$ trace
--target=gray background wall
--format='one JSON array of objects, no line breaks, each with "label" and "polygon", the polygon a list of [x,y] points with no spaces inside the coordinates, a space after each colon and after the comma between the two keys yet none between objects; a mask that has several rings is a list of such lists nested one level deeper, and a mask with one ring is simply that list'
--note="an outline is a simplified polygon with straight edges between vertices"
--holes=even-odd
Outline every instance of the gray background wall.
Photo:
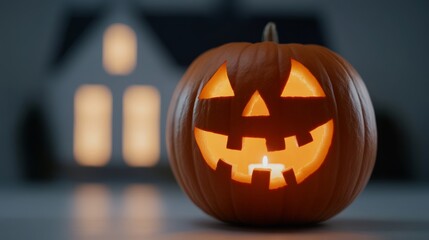
[{"label": "gray background wall", "polygon": [[[259,12],[281,14],[308,12],[320,12],[330,45],[356,67],[365,81],[374,102],[378,108],[382,108],[394,117],[407,134],[412,154],[408,157],[415,176],[421,180],[429,180],[429,156],[427,149],[429,142],[429,115],[428,111],[429,99],[427,92],[429,79],[426,70],[429,63],[426,56],[429,55],[429,2],[422,0],[418,1],[358,0],[349,1],[305,0],[286,1],[282,0],[236,1],[240,14]],[[62,1],[48,0],[28,1],[22,0],[4,1],[0,1],[0,182],[18,181],[19,177],[19,167],[15,145],[18,120],[22,114],[23,107],[32,94],[42,93],[47,83],[46,79],[49,74],[49,65],[57,39],[62,13],[67,6],[74,5],[82,7],[91,7],[99,5],[103,1]],[[175,2],[167,0],[147,1],[137,1],[143,8],[167,11],[195,11],[210,12],[218,2],[214,0],[186,1]]]}]

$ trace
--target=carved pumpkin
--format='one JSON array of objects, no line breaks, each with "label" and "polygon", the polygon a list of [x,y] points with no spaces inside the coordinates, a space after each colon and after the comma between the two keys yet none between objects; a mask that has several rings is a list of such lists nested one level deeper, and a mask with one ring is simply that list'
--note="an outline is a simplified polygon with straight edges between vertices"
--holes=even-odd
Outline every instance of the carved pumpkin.
[{"label": "carved pumpkin", "polygon": [[[328,219],[349,205],[367,183],[375,161],[376,143],[376,129],[373,108],[365,86],[360,77],[350,64],[333,52],[323,47],[313,45],[281,44],[270,40],[259,43],[230,43],[208,51],[196,59],[189,68],[177,87],[170,106],[167,123],[167,143],[171,166],[178,182],[194,203],[207,213],[223,221],[258,225],[314,223]],[[265,39],[273,40],[277,38],[274,24],[267,24],[264,35]]]}]

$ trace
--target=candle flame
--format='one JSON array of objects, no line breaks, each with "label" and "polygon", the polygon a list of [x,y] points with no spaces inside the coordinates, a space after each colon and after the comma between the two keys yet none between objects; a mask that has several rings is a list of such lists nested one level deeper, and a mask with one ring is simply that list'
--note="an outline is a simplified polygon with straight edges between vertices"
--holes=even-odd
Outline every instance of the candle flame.
[{"label": "candle flame", "polygon": [[268,158],[265,154],[262,159],[262,163],[264,167],[267,167],[268,165]]}]

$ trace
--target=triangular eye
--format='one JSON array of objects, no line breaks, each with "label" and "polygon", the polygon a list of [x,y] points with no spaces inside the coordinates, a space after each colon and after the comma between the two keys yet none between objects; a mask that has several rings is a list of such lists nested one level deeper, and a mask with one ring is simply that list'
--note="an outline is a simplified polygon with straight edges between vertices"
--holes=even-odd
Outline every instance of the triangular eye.
[{"label": "triangular eye", "polygon": [[225,63],[221,65],[211,78],[206,84],[203,88],[199,96],[199,99],[206,99],[220,97],[225,97],[234,96],[234,93],[232,88],[228,77],[227,72],[226,61]]},{"label": "triangular eye", "polygon": [[289,77],[284,88],[282,92],[281,97],[325,97],[325,94],[318,81],[314,76],[304,65],[297,61],[291,58],[291,68]]},{"label": "triangular eye", "polygon": [[246,105],[242,113],[242,116],[246,117],[259,116],[270,116],[269,111],[266,104],[261,96],[258,91],[255,91],[249,101]]}]

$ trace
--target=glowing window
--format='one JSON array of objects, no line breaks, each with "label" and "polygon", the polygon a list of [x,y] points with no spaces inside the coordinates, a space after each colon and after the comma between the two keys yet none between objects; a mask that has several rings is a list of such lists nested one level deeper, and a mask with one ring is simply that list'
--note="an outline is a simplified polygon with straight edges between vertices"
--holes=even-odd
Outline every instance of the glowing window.
[{"label": "glowing window", "polygon": [[103,43],[103,65],[105,69],[109,74],[116,75],[126,75],[132,72],[135,67],[136,63],[137,53],[137,44],[136,35],[134,31],[128,26],[123,24],[113,24],[107,28],[104,34]]},{"label": "glowing window", "polygon": [[74,155],[76,160],[80,165],[87,166],[103,166],[109,161],[111,154],[111,140],[112,96],[110,90],[106,87],[102,85],[82,85],[76,92],[74,100]]},{"label": "glowing window", "polygon": [[139,86],[135,85],[128,88],[124,94],[123,101],[123,156],[127,164],[131,166],[152,166],[158,162],[160,153],[160,96],[159,92],[156,88],[149,86]]}]

